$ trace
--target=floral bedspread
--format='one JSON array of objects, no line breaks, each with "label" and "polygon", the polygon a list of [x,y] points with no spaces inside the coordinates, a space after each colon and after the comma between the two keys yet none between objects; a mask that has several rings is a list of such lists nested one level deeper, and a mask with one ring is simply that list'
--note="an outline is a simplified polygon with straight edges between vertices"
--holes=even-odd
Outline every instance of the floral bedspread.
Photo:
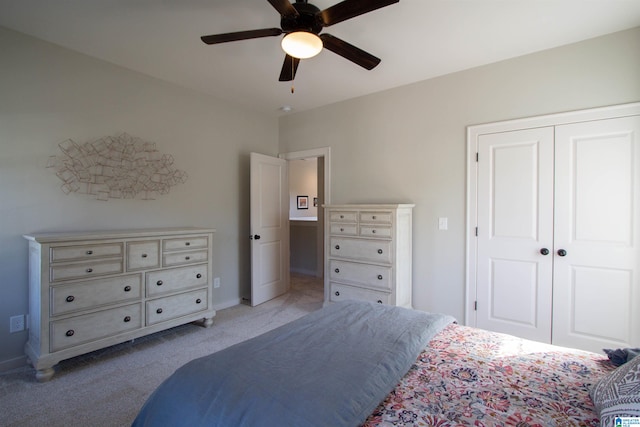
[{"label": "floral bedspread", "polygon": [[501,334],[453,324],[448,326],[431,341],[399,384],[362,426],[436,426],[440,427],[467,426],[481,427],[498,426],[538,427],[559,426],[600,426],[589,392],[590,387],[599,378],[614,369],[605,355],[546,345]]}]

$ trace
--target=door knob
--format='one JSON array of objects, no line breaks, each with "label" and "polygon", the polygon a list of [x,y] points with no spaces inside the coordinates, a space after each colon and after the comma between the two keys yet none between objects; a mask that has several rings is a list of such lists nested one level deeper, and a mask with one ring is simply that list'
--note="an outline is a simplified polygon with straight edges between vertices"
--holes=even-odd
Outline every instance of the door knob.
[{"label": "door knob", "polygon": [[259,235],[250,235],[250,239],[253,240],[253,239],[258,240],[262,237]]},{"label": "door knob", "polygon": [[546,256],[547,255],[551,252],[548,251],[550,250],[546,248],[542,248],[540,251],[541,254]]},{"label": "door knob", "polygon": [[567,255],[567,251],[563,249],[559,249],[557,252],[558,255],[562,257],[566,256]]}]

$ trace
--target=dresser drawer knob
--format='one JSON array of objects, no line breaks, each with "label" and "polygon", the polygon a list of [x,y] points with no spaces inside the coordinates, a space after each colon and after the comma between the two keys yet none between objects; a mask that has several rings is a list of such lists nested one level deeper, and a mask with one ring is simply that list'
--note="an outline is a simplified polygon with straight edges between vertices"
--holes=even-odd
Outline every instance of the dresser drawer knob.
[{"label": "dresser drawer knob", "polygon": [[187,246],[190,246],[190,242],[185,242],[186,247]]},{"label": "dresser drawer knob", "polygon": [[338,250],[340,249],[340,246],[339,245],[335,245],[335,249]]},{"label": "dresser drawer knob", "polygon": [[340,292],[339,291],[335,291],[334,295],[336,296],[340,296]]},{"label": "dresser drawer knob", "polygon": [[375,220],[376,218],[375,214],[374,216],[373,214],[372,219]]},{"label": "dresser drawer knob", "polygon": [[124,319],[125,324],[126,322],[130,322],[131,321],[131,317],[130,316],[126,316]]},{"label": "dresser drawer knob", "polygon": [[191,257],[187,256],[186,255],[185,260],[190,260],[190,258]]},{"label": "dresser drawer knob", "polygon": [[372,234],[375,234],[376,233],[376,229],[372,229]]},{"label": "dresser drawer knob", "polygon": [[344,215],[340,215],[340,218],[343,219],[344,219]]},{"label": "dresser drawer knob", "polygon": [[200,279],[202,276],[199,272],[196,276],[196,278]]},{"label": "dresser drawer knob", "polygon": [[382,300],[378,300],[377,302],[378,304],[382,304]]},{"label": "dresser drawer knob", "polygon": [[161,314],[163,311],[163,309],[162,308],[158,308],[156,311],[157,314]]},{"label": "dresser drawer knob", "polygon": [[163,281],[162,280],[158,280],[156,284],[158,285],[156,286],[160,286],[163,285]]},{"label": "dresser drawer knob", "polygon": [[143,259],[144,258],[147,258],[149,256],[145,253],[141,255]]},{"label": "dresser drawer knob", "polygon": [[340,271],[340,269],[339,268],[335,268],[334,272],[335,270],[335,273],[339,273]]},{"label": "dresser drawer knob", "polygon": [[72,336],[75,334],[75,331],[71,329],[72,330],[68,330],[65,334],[67,337],[71,337]]},{"label": "dresser drawer knob", "polygon": [[378,280],[382,280],[383,278],[383,276],[381,275],[379,275],[377,276]]},{"label": "dresser drawer knob", "polygon": [[340,232],[344,232],[344,228],[340,228]]},{"label": "dresser drawer knob", "polygon": [[198,298],[196,301],[196,304],[200,304],[201,303],[201,299]]},{"label": "dresser drawer knob", "polygon": [[377,253],[378,251],[378,254],[383,254],[383,250],[382,249],[378,249]]},{"label": "dresser drawer knob", "polygon": [[86,253],[86,255],[92,255],[93,253],[93,251],[91,250],[87,250]]},{"label": "dresser drawer knob", "polygon": [[69,302],[73,302],[75,299],[75,297],[71,295],[67,297],[66,296],[66,301]]},{"label": "dresser drawer knob", "polygon": [[86,273],[92,273],[93,271],[93,269],[91,268],[87,268],[86,271]]},{"label": "dresser drawer knob", "polygon": [[124,291],[126,292],[130,292],[131,290],[131,286],[128,285],[124,287]]}]

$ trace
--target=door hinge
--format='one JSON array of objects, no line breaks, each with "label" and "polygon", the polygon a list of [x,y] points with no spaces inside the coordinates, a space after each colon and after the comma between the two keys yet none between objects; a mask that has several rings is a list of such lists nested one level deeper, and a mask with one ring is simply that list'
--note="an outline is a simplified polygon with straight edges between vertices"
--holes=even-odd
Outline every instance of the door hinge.
[{"label": "door hinge", "polygon": [[479,154],[477,151],[476,156],[476,162],[480,161],[479,160]]},{"label": "door hinge", "polygon": [[477,238],[478,234],[478,227],[475,227],[475,235]]},{"label": "door hinge", "polygon": [[477,311],[477,305],[478,305],[476,300],[474,303],[474,311]]}]

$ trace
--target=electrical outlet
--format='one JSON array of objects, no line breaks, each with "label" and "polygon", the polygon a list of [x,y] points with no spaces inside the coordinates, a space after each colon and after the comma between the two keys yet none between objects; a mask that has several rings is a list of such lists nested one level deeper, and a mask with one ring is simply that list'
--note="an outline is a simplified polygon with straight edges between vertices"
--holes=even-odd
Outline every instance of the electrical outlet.
[{"label": "electrical outlet", "polygon": [[220,288],[220,279],[221,278],[217,277],[215,279],[214,277],[213,287],[216,288]]},{"label": "electrical outlet", "polygon": [[14,316],[10,317],[10,333],[14,333],[22,331],[25,329],[25,319],[24,315],[17,315],[19,316]]}]

